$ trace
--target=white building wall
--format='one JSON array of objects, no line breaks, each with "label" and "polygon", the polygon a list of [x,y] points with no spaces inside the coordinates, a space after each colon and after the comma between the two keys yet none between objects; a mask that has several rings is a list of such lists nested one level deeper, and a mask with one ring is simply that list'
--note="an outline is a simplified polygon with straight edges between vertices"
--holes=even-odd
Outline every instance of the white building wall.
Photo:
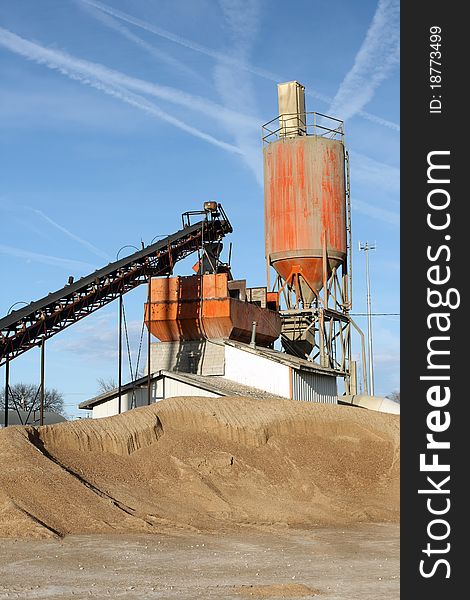
[{"label": "white building wall", "polygon": [[206,375],[224,375],[224,352],[225,348],[222,341],[195,340],[193,341],[157,342],[151,344],[151,372],[154,373],[161,370],[170,371],[176,371]]},{"label": "white building wall", "polygon": [[[193,396],[220,397],[220,395],[180,381],[165,377],[151,383],[151,402],[157,402],[163,399],[178,396]],[[92,418],[99,418],[112,416],[118,414],[118,399],[117,397],[101,403],[93,407],[92,412]],[[137,407],[145,406],[148,402],[147,388],[140,388],[135,390],[136,402]],[[125,412],[130,409],[132,401],[132,392],[128,392],[121,395],[121,412]]]},{"label": "white building wall", "polygon": [[286,365],[277,362],[237,348],[227,345],[225,349],[225,378],[249,386],[283,397],[290,398],[290,368]]},{"label": "white building wall", "polygon": [[[113,399],[103,402],[93,407],[92,412],[92,418],[99,418],[112,416],[118,413],[118,398],[113,398]],[[123,412],[128,410],[127,403],[127,396],[125,400],[123,395],[121,402],[121,408]]]},{"label": "white building wall", "polygon": [[177,396],[193,396],[216,397],[220,397],[220,395],[180,381],[169,378],[164,378],[164,397],[169,398]]}]

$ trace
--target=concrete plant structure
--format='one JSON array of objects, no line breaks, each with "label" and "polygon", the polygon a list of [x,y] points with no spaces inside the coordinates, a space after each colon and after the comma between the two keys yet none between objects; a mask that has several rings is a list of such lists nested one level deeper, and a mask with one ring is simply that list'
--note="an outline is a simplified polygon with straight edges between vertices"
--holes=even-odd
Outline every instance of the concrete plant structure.
[{"label": "concrete plant structure", "polygon": [[[317,113],[306,112],[304,87],[296,81],[278,84],[279,115],[263,127],[266,286],[247,287],[246,280],[233,278],[230,262],[221,261],[222,239],[233,231],[221,203],[206,201],[202,209],[183,213],[181,230],[76,281],[70,276],[67,286],[0,319],[0,365],[5,365],[5,420],[8,425],[9,401],[14,403],[9,384],[11,360],[34,347],[41,347],[40,421],[43,425],[45,340],[114,300],[119,300],[118,387],[79,405],[81,409],[92,410],[94,417],[107,416],[177,395],[233,396],[239,395],[330,403],[342,402],[380,410],[391,409],[387,402],[369,397],[366,377],[363,384],[364,396],[357,396],[356,362],[352,360],[351,338],[354,327],[360,335],[363,367],[365,363],[364,336],[352,320],[351,227],[348,154],[345,147],[343,121]],[[143,318],[147,328],[147,375],[126,384],[122,381],[123,343],[123,294],[145,283],[148,289]],[[175,263],[191,254],[198,254],[193,276],[173,276]],[[338,400],[337,379],[345,383]],[[271,268],[277,273],[271,286]]]}]

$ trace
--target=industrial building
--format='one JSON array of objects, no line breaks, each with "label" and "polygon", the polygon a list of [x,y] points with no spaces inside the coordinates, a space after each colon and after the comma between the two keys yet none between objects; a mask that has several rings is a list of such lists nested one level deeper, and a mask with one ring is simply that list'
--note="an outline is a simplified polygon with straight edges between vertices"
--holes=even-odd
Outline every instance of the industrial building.
[{"label": "industrial building", "polygon": [[[80,404],[80,409],[91,410],[93,417],[108,416],[177,395],[276,397],[285,399],[357,405],[385,411],[387,403],[368,397],[364,337],[349,314],[352,307],[350,186],[348,153],[345,147],[343,121],[318,113],[306,112],[304,87],[296,81],[278,84],[279,115],[263,126],[264,186],[266,283],[258,287],[247,287],[245,279],[234,279],[230,263],[221,261],[222,239],[233,231],[223,207],[217,202],[205,202],[202,209],[182,214],[182,230],[75,282],[70,278],[68,286],[0,320],[0,364],[6,364],[6,398],[8,407],[9,361],[35,346],[41,346],[41,390],[44,386],[44,351],[46,339],[115,299],[119,299],[119,379],[117,388]],[[146,376],[125,384],[122,380],[122,295],[144,283],[148,286],[143,318],[148,331]],[[198,256],[191,276],[173,276],[174,264],[193,252]],[[364,379],[359,385],[356,364],[352,357],[352,332],[357,331]],[[340,393],[336,382],[343,382]]]},{"label": "industrial building", "polygon": [[[152,343],[146,377],[128,386],[118,388],[81,404],[80,408],[92,410],[93,417],[109,415],[177,395],[280,397],[285,399],[338,403],[337,377],[344,379],[346,394],[356,394],[356,371],[351,356],[350,332],[351,284],[347,266],[350,247],[350,219],[348,165],[341,120],[306,112],[304,89],[297,81],[278,85],[279,116],[263,127],[263,143],[265,182],[265,242],[268,280],[266,287],[248,288],[245,280],[234,280],[229,265],[220,262],[222,244],[218,241],[204,244],[194,268],[195,276],[155,278],[150,280],[144,316],[149,332],[160,341]],[[276,282],[270,288],[270,268],[276,271]],[[217,210],[217,204],[206,203],[206,210]],[[283,351],[274,349],[275,341],[280,339]]]},{"label": "industrial building", "polygon": [[[28,411],[21,409],[17,410],[9,410],[7,419],[5,419],[5,415],[4,411],[0,411],[0,428],[4,428],[6,420],[8,425],[27,425],[36,426],[41,424],[41,416],[39,410]],[[44,411],[42,416],[43,424],[49,425],[66,421],[65,417],[55,412],[48,411]]]},{"label": "industrial building", "polygon": [[[226,340],[206,340],[202,342],[164,342],[152,344],[151,397],[151,402],[177,396],[245,396],[259,399],[276,398],[334,403],[338,402],[336,374],[330,370],[319,367],[306,360],[278,351],[224,339]],[[93,418],[113,415],[148,403],[147,376],[121,387],[121,406],[119,406],[119,389],[116,388],[80,404],[81,409],[91,410]]]}]

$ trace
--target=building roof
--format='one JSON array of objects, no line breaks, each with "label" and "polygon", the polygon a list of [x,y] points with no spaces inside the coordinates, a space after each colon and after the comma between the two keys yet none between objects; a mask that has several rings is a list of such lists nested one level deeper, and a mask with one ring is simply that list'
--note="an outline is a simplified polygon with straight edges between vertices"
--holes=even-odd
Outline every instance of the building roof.
[{"label": "building roof", "polygon": [[[271,393],[227,379],[221,376],[205,376],[180,372],[161,370],[151,375],[151,381],[159,380],[164,377],[170,378],[204,390],[224,396],[239,396],[250,397],[258,399],[286,399]],[[119,395],[119,391],[117,387],[100,395],[83,402],[79,404],[79,408],[89,410],[97,405],[115,398]],[[147,377],[145,376],[133,382],[130,382],[122,386],[121,393],[125,394],[135,388],[146,387],[147,381]]]},{"label": "building roof", "polygon": [[251,386],[249,386],[227,379],[222,376],[206,376],[176,372],[162,371],[161,373],[166,376],[171,377],[178,380],[224,396],[237,396],[252,397],[258,399],[287,399],[282,397]]},{"label": "building roof", "polygon": [[[151,380],[157,380],[163,377],[168,377],[222,396],[229,396],[233,395],[251,397],[258,399],[277,399],[281,397],[262,390],[233,381],[219,375],[201,375],[177,371],[159,370],[152,374]],[[339,376],[342,372],[322,367],[310,361],[287,354],[283,352],[258,346],[254,347],[244,343],[231,340],[220,340],[221,343],[238,349],[290,367],[297,370],[333,377]],[[104,393],[79,404],[79,408],[89,410],[99,404],[116,398],[119,393],[118,387]],[[122,386],[120,393],[124,394],[136,388],[147,387],[147,375],[141,378]]]},{"label": "building roof", "polygon": [[[78,405],[80,409],[90,409],[94,406],[106,401],[113,399],[119,395],[119,388],[118,387],[108,390],[99,395],[82,402]],[[148,378],[144,376],[132,382],[129,382],[121,386],[121,393],[125,394],[133,389],[146,386]],[[161,371],[159,371],[151,375],[152,380],[157,379]]]},{"label": "building roof", "polygon": [[[11,408],[8,412],[8,425],[31,425],[36,426],[40,425],[40,418],[39,409],[31,412],[20,409],[16,410]],[[45,425],[49,424],[53,424],[66,421],[66,418],[58,413],[49,411],[45,411],[43,416]],[[4,427],[5,417],[5,410],[0,410],[0,427]]]}]

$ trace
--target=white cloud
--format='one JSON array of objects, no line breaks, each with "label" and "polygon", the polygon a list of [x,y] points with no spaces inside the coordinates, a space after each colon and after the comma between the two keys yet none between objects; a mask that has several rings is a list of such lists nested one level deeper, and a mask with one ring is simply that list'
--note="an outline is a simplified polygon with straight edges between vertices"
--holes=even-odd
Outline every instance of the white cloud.
[{"label": "white cloud", "polygon": [[[109,309],[103,312],[95,313],[84,321],[77,324],[55,340],[54,349],[61,352],[65,352],[80,356],[88,361],[91,359],[116,364],[117,369],[118,349],[118,311],[117,306],[113,306],[115,312]],[[139,344],[142,331],[142,321],[133,320],[127,322],[127,327],[132,364],[132,371],[136,369]],[[123,344],[122,348],[123,366],[123,379],[127,381],[130,377],[129,363],[124,325],[123,326]],[[139,372],[145,367],[145,343],[139,361]]]},{"label": "white cloud", "polygon": [[85,90],[81,90],[74,86],[65,86],[59,81],[56,86],[50,82],[45,89],[42,81],[33,80],[29,77],[27,89],[7,89],[4,85],[2,91],[2,105],[0,113],[0,122],[3,129],[16,131],[22,129],[31,130],[32,128],[49,129],[54,126],[62,128],[89,128],[95,131],[120,131],[124,133],[131,132],[142,126],[142,122],[147,120],[136,113],[134,119],[130,118],[129,112],[125,106],[117,103],[112,104],[105,98],[90,94]]},{"label": "white cloud", "polygon": [[380,220],[394,226],[398,226],[400,222],[400,217],[399,213],[392,210],[387,209],[353,198],[352,201],[352,208],[357,211],[371,218]]},{"label": "white cloud", "polygon": [[88,272],[93,271],[96,267],[96,265],[80,261],[33,252],[7,245],[0,244],[0,253],[24,259],[28,261],[37,262],[62,268],[68,270],[76,270],[80,272]]},{"label": "white cloud", "polygon": [[[103,65],[74,57],[62,51],[50,49],[22,38],[0,27],[0,43],[12,51],[38,63],[60,72],[71,79],[99,90],[166,122],[196,137],[232,153],[239,154],[256,176],[258,183],[262,185],[262,162],[259,147],[259,120],[256,116],[253,87],[248,72],[241,67],[249,53],[258,24],[259,14],[257,0],[222,0],[222,6],[225,17],[231,29],[234,41],[232,60],[228,62],[227,56],[216,54],[219,59],[214,71],[215,84],[225,106],[171,87],[158,85],[108,68]],[[220,121],[235,139],[235,144],[228,143],[185,122],[164,111],[141,95],[134,93],[130,89],[154,96],[202,113]],[[362,156],[354,176],[364,179],[375,179],[374,186],[381,175],[378,168],[380,164]],[[384,184],[392,181],[396,174],[390,167]]]},{"label": "white cloud", "polygon": [[130,41],[144,50],[154,58],[172,68],[177,70],[186,76],[190,76],[200,81],[203,79],[191,68],[186,65],[181,61],[175,58],[166,52],[150,44],[135,34],[108,13],[101,10],[91,4],[79,0],[75,0],[80,7],[93,17],[109,28],[117,32]]},{"label": "white cloud", "polygon": [[98,63],[78,58],[64,51],[49,48],[21,37],[6,29],[0,27],[0,44],[11,51],[39,64],[43,64],[72,78],[91,85],[97,81],[120,89],[124,88],[140,94],[146,94],[200,113],[224,123],[229,120],[238,122],[240,126],[251,127],[258,129],[259,123],[255,120],[238,111],[227,109],[221,105],[199,96],[193,95],[173,87],[161,85],[131,76]]},{"label": "white cloud", "polygon": [[373,19],[365,38],[355,58],[354,64],[344,79],[329,108],[329,114],[341,114],[344,121],[350,118],[359,112],[373,97],[377,88],[389,75],[399,62],[399,0],[379,0]]},{"label": "white cloud", "polygon": [[[112,16],[184,47],[203,54],[212,58],[220,63],[240,70],[244,70],[267,80],[278,83],[289,79],[265,69],[260,68],[250,64],[246,60],[217,51],[198,43],[163,29],[124,12],[109,6],[97,0],[79,0]],[[400,129],[398,124],[392,122],[362,110],[359,108],[356,112],[362,117],[382,126],[384,126],[396,131]],[[334,100],[328,96],[311,89],[306,91],[308,96],[318,99],[326,103],[330,103]],[[235,6],[234,0],[231,4]]]},{"label": "white cloud", "polygon": [[356,181],[372,186],[376,189],[384,190],[398,194],[400,189],[400,169],[375,160],[357,152],[350,151],[351,174],[352,184]]},{"label": "white cloud", "polygon": [[[259,5],[257,0],[220,0],[223,15],[228,27],[233,41],[231,53],[236,60],[245,60],[250,53],[254,38],[258,30],[259,12]],[[249,72],[233,65],[229,65],[224,61],[218,60],[214,70],[215,87],[225,106],[230,110],[241,109],[245,113],[253,116],[253,120],[260,121],[256,116],[255,96],[251,79]],[[260,149],[259,129],[253,130],[249,128],[240,127],[238,123],[228,120],[225,127],[230,132],[241,152],[245,163],[254,174],[261,187],[263,182],[262,155]]]},{"label": "white cloud", "polygon": [[67,236],[76,241],[96,255],[109,261],[111,258],[108,254],[102,251],[92,244],[72,232],[68,229],[59,224],[40,210],[28,207],[30,210],[38,215],[44,220],[63,233]]},{"label": "white cloud", "polygon": [[[205,100],[165,86],[161,86],[137,79],[109,69],[99,64],[75,58],[64,52],[49,49],[20,37],[13,33],[0,27],[0,44],[12,51],[34,62],[45,65],[49,68],[58,71],[69,78],[104,92],[154,116],[192,135],[224,149],[237,154],[241,153],[238,147],[218,139],[194,127],[167,113],[154,104],[142,97],[129,91],[127,87],[136,88],[142,91],[200,111],[215,117],[223,118],[222,112],[213,110],[217,106]],[[218,107],[223,111],[223,107]]]}]

